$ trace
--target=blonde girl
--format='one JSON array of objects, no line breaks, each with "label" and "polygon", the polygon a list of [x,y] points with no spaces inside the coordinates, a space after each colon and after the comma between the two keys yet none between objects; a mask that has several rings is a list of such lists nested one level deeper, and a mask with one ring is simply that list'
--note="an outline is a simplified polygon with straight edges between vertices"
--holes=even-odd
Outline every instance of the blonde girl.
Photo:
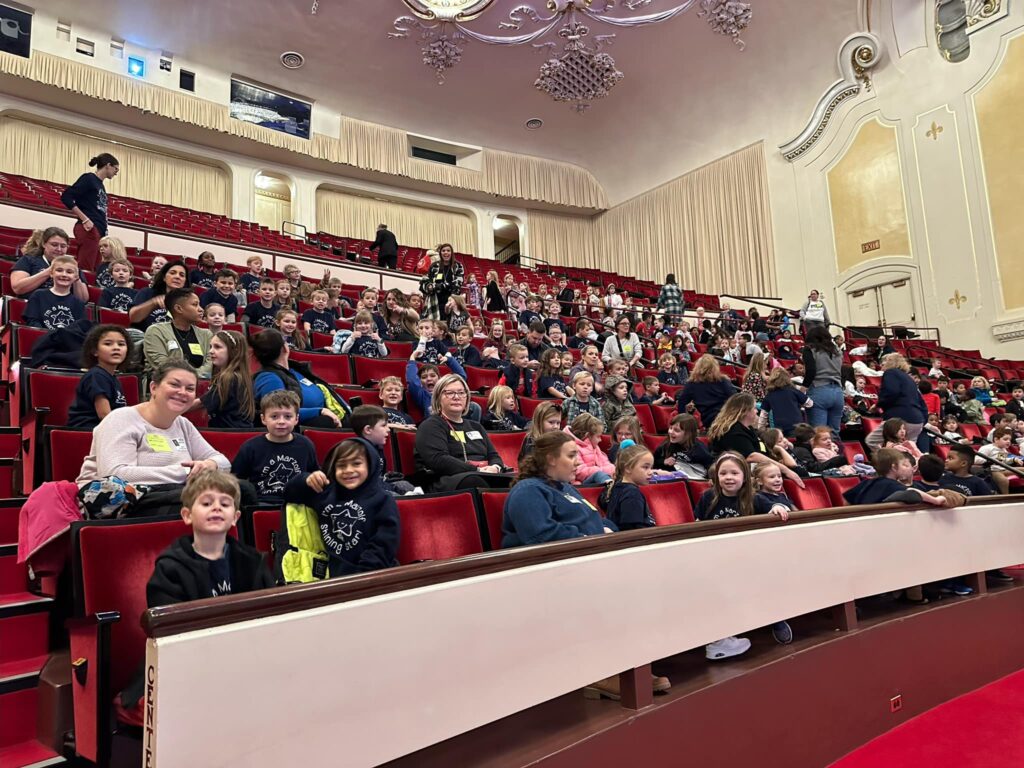
[{"label": "blonde girl", "polygon": [[766,464],[755,465],[752,474],[753,482],[757,495],[768,499],[772,504],[785,507],[787,512],[779,512],[779,517],[786,522],[789,518],[788,511],[795,510],[797,505],[785,493],[782,475],[778,466]]},{"label": "blonde girl", "polygon": [[279,330],[290,348],[301,351],[308,348],[308,343],[304,332],[300,326],[297,312],[289,308],[285,308],[278,311],[274,319],[274,327]]},{"label": "blonde girl", "polygon": [[488,398],[487,410],[482,419],[483,426],[489,431],[515,431],[525,429],[529,422],[517,411],[517,404],[514,392],[510,387],[503,385],[493,387]]},{"label": "blonde girl", "polygon": [[559,404],[553,401],[540,403],[534,410],[527,433],[520,451],[519,458],[521,462],[525,455],[532,453],[534,443],[542,435],[547,433],[561,430],[561,408]]},{"label": "blonde girl", "polygon": [[201,400],[209,416],[209,426],[215,428],[249,429],[253,426],[256,415],[252,375],[250,370],[249,349],[245,336],[239,332],[223,330],[213,335],[210,342],[209,353],[213,371],[211,387]]},{"label": "blonde girl", "polygon": [[604,424],[600,419],[589,413],[579,413],[565,430],[574,438],[578,451],[579,463],[575,474],[577,483],[590,486],[604,484],[612,480],[614,467],[600,446],[600,437],[604,431]]},{"label": "blonde girl", "polygon": [[840,448],[833,442],[831,428],[827,426],[820,426],[815,428],[814,435],[811,439],[811,446],[814,457],[821,462],[826,462],[840,455]]},{"label": "blonde girl", "polygon": [[653,471],[653,456],[645,446],[639,444],[626,447],[620,452],[615,463],[614,481],[599,497],[598,504],[605,512],[608,519],[615,523],[620,531],[624,531],[652,527],[656,525],[649,505],[640,488],[649,484]]},{"label": "blonde girl", "polygon": [[748,392],[754,396],[755,400],[759,403],[763,400],[766,394],[766,379],[765,374],[766,362],[765,355],[761,352],[755,352],[750,358],[747,369],[743,377],[741,387],[741,391]]},{"label": "blonde girl", "polygon": [[638,445],[644,445],[642,427],[638,419],[634,416],[624,416],[613,423],[610,430],[612,445],[608,452],[609,461],[615,462],[623,441],[631,440]]},{"label": "blonde girl", "polygon": [[125,246],[118,237],[107,236],[100,239],[98,245],[98,251],[101,261],[96,270],[96,285],[102,288],[109,288],[114,286],[114,282],[109,270],[111,263],[115,261],[128,261]]},{"label": "blonde girl", "polygon": [[769,457],[790,468],[796,468],[798,465],[795,459],[790,452],[792,448],[791,444],[780,429],[772,428],[763,432],[763,441],[766,447]]}]

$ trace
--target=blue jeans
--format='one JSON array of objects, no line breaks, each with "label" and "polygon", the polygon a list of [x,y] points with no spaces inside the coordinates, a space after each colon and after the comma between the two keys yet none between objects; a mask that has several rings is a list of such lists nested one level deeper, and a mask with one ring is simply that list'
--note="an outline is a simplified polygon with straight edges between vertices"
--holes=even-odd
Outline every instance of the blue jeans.
[{"label": "blue jeans", "polygon": [[612,480],[612,477],[602,471],[597,471],[586,479],[582,484],[584,486],[596,486],[603,485]]},{"label": "blue jeans", "polygon": [[844,404],[844,397],[842,388],[835,384],[808,388],[807,396],[814,402],[810,410],[809,419],[811,426],[829,425],[837,439],[839,434]]}]

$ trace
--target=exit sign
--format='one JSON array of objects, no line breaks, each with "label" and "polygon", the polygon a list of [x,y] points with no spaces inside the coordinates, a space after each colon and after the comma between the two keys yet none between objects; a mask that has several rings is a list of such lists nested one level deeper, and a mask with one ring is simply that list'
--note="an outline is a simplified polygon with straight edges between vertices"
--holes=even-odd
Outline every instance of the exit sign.
[{"label": "exit sign", "polygon": [[861,247],[862,249],[862,253],[866,253],[880,249],[880,240],[873,240],[873,241],[862,243]]}]

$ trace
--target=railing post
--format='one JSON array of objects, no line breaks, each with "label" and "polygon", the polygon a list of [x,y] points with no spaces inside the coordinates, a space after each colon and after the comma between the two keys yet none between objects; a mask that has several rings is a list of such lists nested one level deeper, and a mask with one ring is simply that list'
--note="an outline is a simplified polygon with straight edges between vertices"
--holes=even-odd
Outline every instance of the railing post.
[{"label": "railing post", "polygon": [[967,586],[971,587],[976,595],[983,595],[987,593],[987,582],[985,572],[979,572],[966,575],[964,578]]},{"label": "railing post", "polygon": [[633,710],[640,710],[653,704],[653,696],[651,663],[619,673],[619,679],[621,702],[622,707]]},{"label": "railing post", "polygon": [[834,621],[838,630],[844,632],[848,632],[856,630],[859,625],[856,609],[856,605],[854,601],[849,601],[833,606],[832,611]]}]

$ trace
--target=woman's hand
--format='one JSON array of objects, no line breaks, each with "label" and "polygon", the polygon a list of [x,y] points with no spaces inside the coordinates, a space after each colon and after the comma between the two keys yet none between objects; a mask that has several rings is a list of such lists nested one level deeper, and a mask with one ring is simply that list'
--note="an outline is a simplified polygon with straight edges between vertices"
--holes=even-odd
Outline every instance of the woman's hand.
[{"label": "woman's hand", "polygon": [[209,469],[213,470],[218,469],[218,465],[216,461],[212,459],[205,459],[207,460],[191,461],[186,461],[182,462],[182,466],[190,468],[189,474],[201,471],[205,469]]},{"label": "woman's hand", "polygon": [[165,295],[160,295],[153,297],[152,301],[154,301],[157,307],[161,308],[165,308]]},{"label": "woman's hand", "polygon": [[779,517],[784,522],[788,522],[790,515],[790,511],[786,506],[777,504],[770,509],[769,514]]},{"label": "woman's hand", "polygon": [[93,222],[89,218],[85,218],[81,223],[84,230],[88,232],[92,230],[94,226]]},{"label": "woman's hand", "polygon": [[499,466],[494,464],[485,466],[479,468],[480,472],[491,474],[495,474],[500,473],[502,468]]},{"label": "woman's hand", "polygon": [[802,478],[791,469],[785,465],[779,464],[783,476],[793,481],[802,489],[806,487]]},{"label": "woman's hand", "polygon": [[331,419],[334,423],[335,427],[341,427],[341,422],[338,416],[331,411],[331,410],[327,408],[323,408],[320,413],[324,416]]},{"label": "woman's hand", "polygon": [[321,471],[316,471],[307,475],[306,482],[308,487],[318,493],[322,492],[326,488],[329,483],[327,476]]}]

